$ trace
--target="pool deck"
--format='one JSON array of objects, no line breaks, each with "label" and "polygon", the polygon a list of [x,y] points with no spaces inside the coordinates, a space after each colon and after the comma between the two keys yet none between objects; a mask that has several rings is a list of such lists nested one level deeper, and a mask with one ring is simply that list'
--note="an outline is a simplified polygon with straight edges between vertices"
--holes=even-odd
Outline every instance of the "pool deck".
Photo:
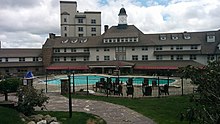
[{"label": "pool deck", "polygon": [[[176,77],[171,77],[168,79],[172,79],[176,80],[174,82],[169,84],[169,91],[170,95],[181,95],[182,93],[181,82],[180,78]],[[188,80],[184,79],[183,91],[185,95],[186,94],[193,93],[193,88],[197,87],[191,84],[189,78]],[[60,85],[56,85],[48,84],[47,87],[47,91],[50,92],[61,92],[61,87]],[[134,97],[143,97],[142,89],[141,85],[134,85]],[[38,81],[35,81],[34,83],[34,87],[37,89],[42,89],[46,90],[46,86],[45,83],[38,83]],[[153,87],[152,90],[152,96],[143,96],[146,97],[158,97],[158,87]],[[75,91],[79,91],[81,89],[87,89],[86,85],[75,85]],[[53,76],[48,76],[48,79],[53,79],[61,77],[65,77],[67,75],[51,75]],[[127,97],[126,92],[126,85],[124,82],[123,87],[123,92],[124,96],[122,97]],[[88,89],[91,90],[96,91],[96,90],[95,85],[89,85]],[[94,94],[97,95],[106,95],[98,89],[97,88],[97,92]],[[135,76],[135,77],[154,78],[158,78],[157,77],[153,76]],[[112,76],[110,75],[98,74],[100,75],[98,76]],[[98,75],[96,74],[79,74],[82,75]],[[167,77],[162,77],[161,75],[160,79],[167,79]],[[134,77],[134,76],[129,75],[125,76],[128,77]],[[41,78],[41,80],[45,80],[45,78]],[[116,95],[111,95],[114,96]],[[77,73],[76,75],[78,75]]]}]

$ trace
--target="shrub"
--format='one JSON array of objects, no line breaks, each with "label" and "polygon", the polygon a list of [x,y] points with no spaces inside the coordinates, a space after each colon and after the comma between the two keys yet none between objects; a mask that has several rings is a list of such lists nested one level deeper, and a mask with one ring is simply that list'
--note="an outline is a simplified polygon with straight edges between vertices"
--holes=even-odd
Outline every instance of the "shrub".
[{"label": "shrub", "polygon": [[10,79],[6,79],[0,82],[0,93],[3,93],[5,96],[5,101],[8,101],[8,93],[15,92],[16,92],[19,86],[20,83],[21,85],[21,80],[17,78],[8,78]]},{"label": "shrub", "polygon": [[34,107],[43,107],[41,108],[45,107],[44,104],[48,101],[49,97],[45,97],[47,96],[41,91],[35,89],[31,86],[23,86],[21,87],[20,87],[18,92],[17,94],[19,98],[18,103],[18,111],[19,111],[26,115],[30,115],[34,113]]}]

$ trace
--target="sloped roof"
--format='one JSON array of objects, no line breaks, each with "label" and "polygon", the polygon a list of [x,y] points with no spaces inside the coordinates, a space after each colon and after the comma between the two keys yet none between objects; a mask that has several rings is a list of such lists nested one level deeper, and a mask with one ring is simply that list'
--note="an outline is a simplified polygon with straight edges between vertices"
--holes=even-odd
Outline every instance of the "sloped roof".
[{"label": "sloped roof", "polygon": [[178,69],[178,67],[184,67],[188,65],[191,65],[197,67],[203,67],[204,65],[200,63],[196,62],[192,60],[152,60],[150,61],[136,61],[135,62],[134,61],[135,65],[134,69]]},{"label": "sloped roof", "polygon": [[126,66],[134,66],[135,64],[135,63],[123,61],[111,60],[113,61],[98,61],[95,63],[89,64],[89,66],[116,66],[117,68],[117,66],[121,67]]},{"label": "sloped roof", "polygon": [[103,34],[103,38],[112,38],[127,37],[139,37],[139,35],[143,35],[143,34],[136,26],[132,25],[127,25],[127,27],[125,28],[118,28],[118,26],[113,26],[109,29]]},{"label": "sloped roof", "polygon": [[0,57],[17,57],[15,58],[20,57],[38,57],[42,55],[42,49],[25,49],[21,48],[23,49],[19,48],[9,48],[5,49],[1,48],[0,51]]},{"label": "sloped roof", "polygon": [[4,67],[2,68],[6,67],[4,68],[11,67],[17,67],[15,68],[22,67],[42,67],[43,65],[43,63],[41,62],[1,62],[0,65],[0,67]]}]

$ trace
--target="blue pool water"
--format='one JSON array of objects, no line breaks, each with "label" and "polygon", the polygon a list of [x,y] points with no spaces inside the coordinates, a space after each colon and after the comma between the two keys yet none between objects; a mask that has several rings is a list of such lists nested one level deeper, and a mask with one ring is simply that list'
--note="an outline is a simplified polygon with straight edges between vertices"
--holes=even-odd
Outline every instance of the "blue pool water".
[{"label": "blue pool water", "polygon": [[[105,78],[105,80],[107,80],[104,76],[90,75],[86,75],[88,76],[82,75],[84,76],[74,76],[74,77],[74,81],[75,85],[86,85],[87,83],[87,77],[88,79],[88,83],[89,85],[94,84],[99,81],[100,81],[100,78]],[[60,85],[61,83],[60,79],[67,79],[67,77],[63,77],[61,78],[54,79],[52,80],[48,80],[47,83],[50,84]],[[142,84],[142,83],[144,80],[144,78],[140,77],[133,77],[133,83],[134,85],[138,85]],[[130,77],[120,77],[120,82],[126,83],[127,80],[128,82],[128,78]],[[148,78],[149,80],[149,85],[151,85],[153,80],[155,80],[157,83],[158,85],[158,81],[157,78]],[[167,84],[168,82],[168,80],[166,79],[160,79],[159,82],[161,84]],[[114,80],[118,77],[111,77],[113,83],[114,82],[116,81]],[[170,79],[169,78],[169,83],[171,83],[175,81],[176,80]],[[72,78],[71,76],[71,84],[73,80],[73,78],[72,80],[73,76]]]}]

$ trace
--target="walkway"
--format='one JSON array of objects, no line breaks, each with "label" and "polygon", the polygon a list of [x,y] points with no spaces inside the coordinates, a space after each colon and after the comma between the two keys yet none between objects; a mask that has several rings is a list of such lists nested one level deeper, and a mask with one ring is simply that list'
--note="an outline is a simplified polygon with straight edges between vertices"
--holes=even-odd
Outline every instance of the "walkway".
[{"label": "walkway", "polygon": [[[128,108],[123,106],[105,102],[101,101],[88,100],[78,99],[73,99],[72,103],[73,111],[76,111],[90,113],[97,115],[104,119],[107,123],[108,124],[156,124],[152,120]],[[50,111],[66,111],[70,110],[68,108],[69,103],[68,99],[60,95],[60,93],[48,93],[47,95],[50,97],[49,102],[46,106],[49,112]]]}]

